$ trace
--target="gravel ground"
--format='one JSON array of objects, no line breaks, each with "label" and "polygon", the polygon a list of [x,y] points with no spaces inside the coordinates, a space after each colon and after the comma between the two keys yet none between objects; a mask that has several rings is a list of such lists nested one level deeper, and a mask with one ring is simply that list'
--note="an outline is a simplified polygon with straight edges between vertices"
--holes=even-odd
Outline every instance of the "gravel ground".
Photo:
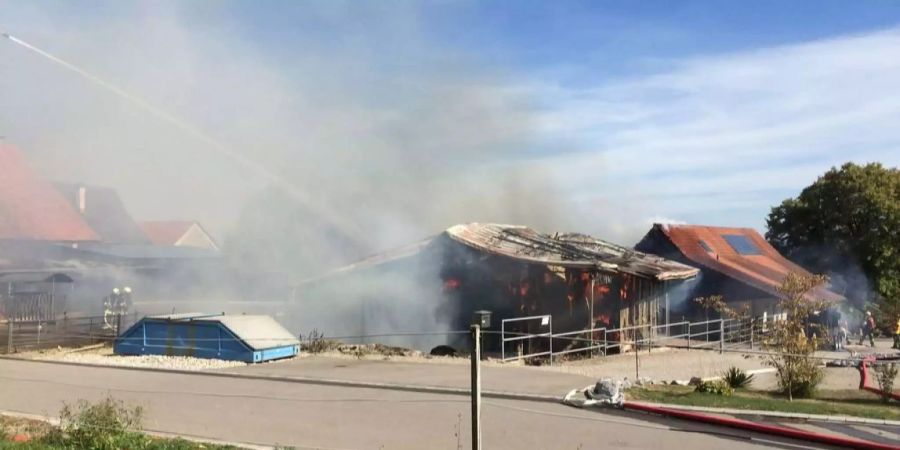
[{"label": "gravel ground", "polygon": [[[736,353],[726,353],[722,354],[712,351],[690,351],[675,349],[660,349],[648,354],[642,351],[638,356],[638,370],[641,378],[647,377],[654,380],[687,380],[695,376],[704,378],[717,376],[730,367],[735,366],[745,370],[758,370],[767,368],[760,358]],[[631,380],[636,379],[635,358],[633,352],[622,355],[613,355],[591,359],[572,361],[561,364],[555,362],[552,366],[542,366],[538,369],[587,376],[597,378],[608,377],[621,379],[627,377]]]},{"label": "gravel ground", "polygon": [[[406,355],[385,355],[376,353],[366,354],[359,356],[349,353],[337,351],[328,351],[315,354],[319,356],[323,356],[331,358],[387,361],[404,362],[434,364],[445,364],[466,365],[471,363],[468,357],[432,356],[423,354],[419,352]],[[484,363],[491,364],[494,362],[489,360]]]},{"label": "gravel ground", "polygon": [[49,360],[113,366],[136,367],[146,368],[188,370],[201,371],[246,366],[244,362],[196,358],[190,357],[153,355],[139,356],[120,356],[113,354],[112,347],[104,346],[85,349],[70,349],[62,348],[22,353],[16,356],[24,358],[38,360]]}]

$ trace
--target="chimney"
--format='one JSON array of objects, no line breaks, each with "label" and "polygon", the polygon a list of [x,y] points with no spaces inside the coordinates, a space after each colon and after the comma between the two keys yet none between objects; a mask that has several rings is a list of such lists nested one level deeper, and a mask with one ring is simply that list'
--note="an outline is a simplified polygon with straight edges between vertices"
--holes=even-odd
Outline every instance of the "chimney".
[{"label": "chimney", "polygon": [[86,209],[86,188],[83,186],[79,186],[77,196],[78,205],[78,209],[80,213],[84,214]]}]

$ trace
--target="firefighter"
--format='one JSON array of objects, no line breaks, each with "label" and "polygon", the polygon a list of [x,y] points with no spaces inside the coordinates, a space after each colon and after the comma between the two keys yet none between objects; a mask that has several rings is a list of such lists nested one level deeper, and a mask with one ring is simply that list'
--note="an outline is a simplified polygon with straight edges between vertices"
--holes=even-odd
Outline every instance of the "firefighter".
[{"label": "firefighter", "polygon": [[130,287],[125,286],[117,297],[116,308],[115,310],[116,314],[122,315],[127,314],[130,309],[131,309],[132,301],[131,295],[132,291]]},{"label": "firefighter", "polygon": [[871,312],[867,310],[867,314],[862,333],[860,340],[858,345],[862,345],[866,337],[868,337],[871,346],[875,347],[874,339],[874,335],[876,324],[873,316]]}]

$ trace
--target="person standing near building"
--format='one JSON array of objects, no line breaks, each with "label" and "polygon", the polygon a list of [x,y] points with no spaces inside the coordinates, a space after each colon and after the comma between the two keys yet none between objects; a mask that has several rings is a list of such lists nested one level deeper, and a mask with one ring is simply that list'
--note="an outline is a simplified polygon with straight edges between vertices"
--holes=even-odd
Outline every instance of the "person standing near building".
[{"label": "person standing near building", "polygon": [[828,328],[828,331],[833,342],[833,346],[834,350],[841,350],[843,347],[843,338],[841,334],[840,326],[842,319],[841,313],[835,308],[830,308],[825,311],[826,319],[826,324]]},{"label": "person standing near building", "polygon": [[874,339],[874,333],[876,324],[873,316],[871,312],[867,311],[866,319],[863,328],[861,337],[858,345],[863,345],[863,342],[867,336],[871,346],[873,347],[875,346]]}]

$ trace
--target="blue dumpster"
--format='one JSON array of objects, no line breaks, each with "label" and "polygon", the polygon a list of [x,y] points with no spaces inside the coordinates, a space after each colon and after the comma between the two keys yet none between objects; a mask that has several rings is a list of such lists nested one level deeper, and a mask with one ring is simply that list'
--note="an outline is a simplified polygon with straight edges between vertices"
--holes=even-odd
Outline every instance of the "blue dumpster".
[{"label": "blue dumpster", "polygon": [[263,315],[236,315],[188,313],[144,317],[115,339],[114,352],[118,355],[157,355],[180,356],[240,361],[255,363],[297,356],[299,352],[299,340],[271,317]]}]

